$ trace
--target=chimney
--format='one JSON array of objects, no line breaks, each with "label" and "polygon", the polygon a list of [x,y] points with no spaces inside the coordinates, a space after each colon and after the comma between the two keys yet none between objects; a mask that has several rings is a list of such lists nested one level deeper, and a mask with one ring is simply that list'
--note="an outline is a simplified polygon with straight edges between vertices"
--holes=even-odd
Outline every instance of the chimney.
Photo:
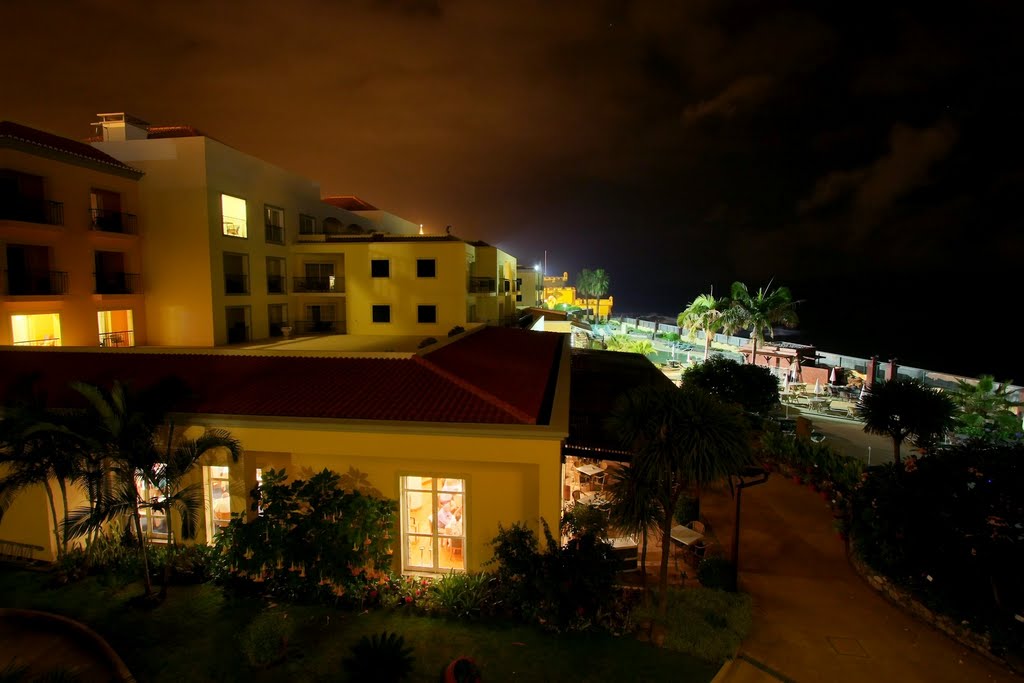
[{"label": "chimney", "polygon": [[887,369],[885,377],[887,382],[893,380],[897,378],[897,369],[898,367],[896,358],[890,359]]},{"label": "chimney", "polygon": [[869,391],[874,384],[877,371],[878,360],[877,356],[872,356],[868,361],[865,380],[865,385]]},{"label": "chimney", "polygon": [[148,138],[148,124],[142,120],[123,112],[116,113],[103,113],[97,114],[100,120],[91,124],[97,128],[103,142],[119,142],[129,140],[143,140]]}]

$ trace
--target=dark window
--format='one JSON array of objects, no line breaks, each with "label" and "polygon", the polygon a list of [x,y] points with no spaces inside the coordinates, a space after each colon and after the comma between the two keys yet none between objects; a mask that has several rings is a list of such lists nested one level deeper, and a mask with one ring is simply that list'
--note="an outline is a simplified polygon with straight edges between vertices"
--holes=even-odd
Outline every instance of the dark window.
[{"label": "dark window", "polygon": [[431,278],[436,277],[436,259],[417,259],[417,278]]},{"label": "dark window", "polygon": [[371,277],[378,278],[386,278],[390,276],[390,272],[389,261],[385,259],[373,259],[371,262]]},{"label": "dark window", "polygon": [[418,323],[437,323],[437,316],[436,305],[418,305]]},{"label": "dark window", "polygon": [[390,323],[390,305],[372,305],[372,321],[375,323]]}]

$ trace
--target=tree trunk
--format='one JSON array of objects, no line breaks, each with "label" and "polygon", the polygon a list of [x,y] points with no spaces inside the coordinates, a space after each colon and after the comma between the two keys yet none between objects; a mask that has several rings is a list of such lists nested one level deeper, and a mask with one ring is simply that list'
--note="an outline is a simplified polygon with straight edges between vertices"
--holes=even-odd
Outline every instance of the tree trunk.
[{"label": "tree trunk", "polygon": [[58,479],[58,485],[60,489],[63,508],[63,527],[64,531],[62,535],[62,545],[65,555],[67,551],[67,529],[69,518],[68,502],[66,482],[62,479]]},{"label": "tree trunk", "polygon": [[704,360],[707,361],[709,357],[713,335],[709,329],[704,329],[705,339]]},{"label": "tree trunk", "polygon": [[149,570],[146,539],[142,531],[140,517],[137,509],[132,515],[139,545],[142,562],[144,585],[144,596],[148,597],[152,595],[152,584]]},{"label": "tree trunk", "polygon": [[756,366],[756,361],[757,337],[754,335],[751,336],[752,346],[751,363]]},{"label": "tree trunk", "polygon": [[641,572],[641,579],[644,603],[645,605],[649,604],[649,597],[647,587],[646,559],[648,552],[648,528],[645,526],[642,532]]},{"label": "tree trunk", "polygon": [[900,451],[902,439],[897,438],[893,436],[894,456],[894,462],[898,464],[901,462],[901,456]]},{"label": "tree trunk", "polygon": [[659,616],[663,618],[667,616],[668,600],[668,571],[671,548],[671,532],[674,510],[674,506],[670,506],[666,510],[664,519],[662,523],[662,547],[661,570],[659,581],[659,597],[658,612]]},{"label": "tree trunk", "polygon": [[53,529],[56,547],[56,556],[58,560],[62,559],[64,554],[62,548],[60,533],[60,528],[55,506],[55,503],[52,488],[47,478],[43,483],[51,512],[51,516],[54,528]]}]

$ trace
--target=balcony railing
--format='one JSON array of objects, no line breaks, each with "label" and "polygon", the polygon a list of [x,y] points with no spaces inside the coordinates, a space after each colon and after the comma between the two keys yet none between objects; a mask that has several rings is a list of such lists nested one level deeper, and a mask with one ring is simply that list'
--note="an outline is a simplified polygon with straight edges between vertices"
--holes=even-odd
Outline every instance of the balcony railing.
[{"label": "balcony railing", "polygon": [[124,331],[119,331],[100,333],[99,338],[99,343],[100,347],[109,348],[122,348],[134,346],[134,334],[132,330],[126,330]]},{"label": "balcony railing", "polygon": [[315,277],[295,277],[293,281],[294,292],[344,293],[344,276],[317,276]]},{"label": "balcony railing", "polygon": [[496,293],[496,278],[490,277],[469,277],[469,293]]},{"label": "balcony railing", "polygon": [[41,224],[58,225],[63,225],[63,204],[59,202],[21,197],[15,197],[11,199],[7,199],[0,203],[0,220],[11,220]]},{"label": "balcony railing", "polygon": [[98,209],[90,209],[92,230],[114,233],[126,234],[137,235],[137,219],[134,214]]},{"label": "balcony railing", "polygon": [[322,320],[318,321],[304,320],[298,320],[291,323],[293,330],[293,334],[315,334],[338,333],[339,329],[339,321],[331,320]]},{"label": "balcony railing", "polygon": [[26,340],[16,341],[12,344],[15,346],[60,346],[60,338],[54,337],[47,337],[47,338],[32,340]]},{"label": "balcony railing", "polygon": [[248,342],[250,338],[249,331],[249,326],[241,323],[236,323],[229,326],[227,330],[227,340],[229,344]]},{"label": "balcony railing", "polygon": [[115,272],[100,272],[94,273],[96,294],[137,294],[141,292],[141,279],[140,275],[135,273]]},{"label": "balcony railing", "polygon": [[267,292],[271,294],[286,294],[286,277],[279,275],[267,275]]},{"label": "balcony railing", "polygon": [[249,286],[248,275],[237,273],[225,273],[225,294],[249,294]]},{"label": "balcony railing", "polygon": [[290,326],[291,323],[284,321],[270,321],[269,324],[269,337],[280,337],[284,336],[281,328],[286,326]]},{"label": "balcony railing", "polygon": [[265,224],[265,241],[268,243],[285,244],[285,232],[284,227],[270,224]]},{"label": "balcony railing", "polygon": [[61,271],[48,271],[13,272],[5,270],[6,294],[13,296],[49,295],[61,295],[68,293],[68,273]]}]

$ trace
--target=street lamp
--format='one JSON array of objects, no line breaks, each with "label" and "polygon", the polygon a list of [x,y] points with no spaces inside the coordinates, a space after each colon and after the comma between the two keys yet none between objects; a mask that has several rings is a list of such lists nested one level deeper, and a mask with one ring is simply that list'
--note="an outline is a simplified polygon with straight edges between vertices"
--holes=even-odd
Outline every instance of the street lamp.
[{"label": "street lamp", "polygon": [[736,484],[736,506],[734,528],[732,543],[732,561],[734,573],[734,589],[738,587],[738,561],[740,530],[741,496],[744,488],[756,486],[764,483],[768,480],[769,472],[761,466],[750,466],[745,468],[735,477],[739,480]]}]

